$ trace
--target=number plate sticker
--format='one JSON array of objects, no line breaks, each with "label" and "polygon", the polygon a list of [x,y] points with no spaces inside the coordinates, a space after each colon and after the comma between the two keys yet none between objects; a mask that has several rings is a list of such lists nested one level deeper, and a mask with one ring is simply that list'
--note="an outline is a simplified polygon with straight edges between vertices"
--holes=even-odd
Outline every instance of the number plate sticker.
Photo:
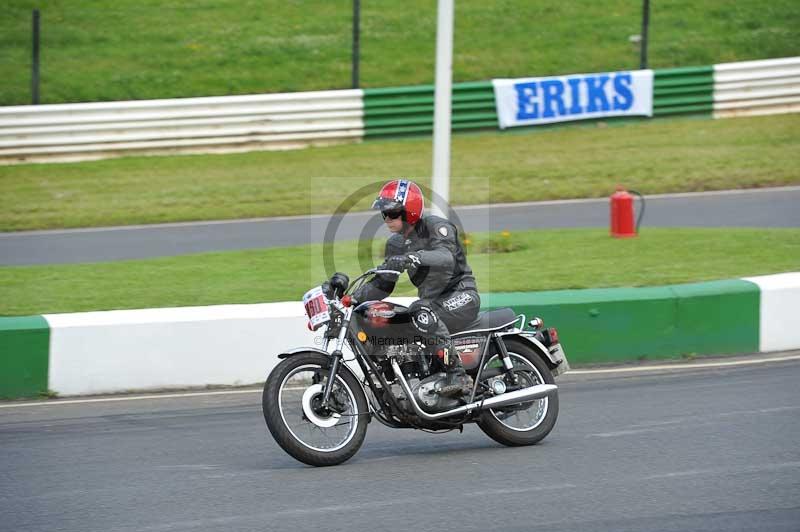
[{"label": "number plate sticker", "polygon": [[330,317],[328,301],[323,292],[321,286],[317,286],[308,291],[303,297],[303,302],[307,316],[309,317],[311,328],[315,330],[330,321]]},{"label": "number plate sticker", "polygon": [[556,344],[549,349],[550,353],[555,362],[563,361],[566,357],[563,349],[560,344]]},{"label": "number plate sticker", "polygon": [[551,361],[557,365],[552,371],[553,376],[558,376],[569,371],[570,367],[561,344],[557,344],[549,349]]}]

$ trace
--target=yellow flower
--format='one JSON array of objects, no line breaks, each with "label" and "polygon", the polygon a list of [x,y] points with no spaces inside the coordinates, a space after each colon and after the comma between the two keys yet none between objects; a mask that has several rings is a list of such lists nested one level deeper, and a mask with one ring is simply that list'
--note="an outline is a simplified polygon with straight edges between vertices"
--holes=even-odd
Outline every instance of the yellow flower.
[{"label": "yellow flower", "polygon": [[510,232],[506,230],[505,230],[500,234],[505,238],[511,237],[510,236]]},{"label": "yellow flower", "polygon": [[464,242],[465,245],[470,245],[472,243],[470,239],[465,239]]}]

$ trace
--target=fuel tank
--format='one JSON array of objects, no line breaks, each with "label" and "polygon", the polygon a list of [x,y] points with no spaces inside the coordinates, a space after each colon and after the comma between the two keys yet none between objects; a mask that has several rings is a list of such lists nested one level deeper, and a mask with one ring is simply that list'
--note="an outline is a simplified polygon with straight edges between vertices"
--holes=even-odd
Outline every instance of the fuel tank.
[{"label": "fuel tank", "polygon": [[355,319],[351,321],[357,326],[357,332],[362,331],[367,335],[369,343],[376,347],[380,345],[403,345],[420,339],[420,333],[412,326],[410,314],[406,306],[384,301],[368,301],[357,306],[353,312]]}]

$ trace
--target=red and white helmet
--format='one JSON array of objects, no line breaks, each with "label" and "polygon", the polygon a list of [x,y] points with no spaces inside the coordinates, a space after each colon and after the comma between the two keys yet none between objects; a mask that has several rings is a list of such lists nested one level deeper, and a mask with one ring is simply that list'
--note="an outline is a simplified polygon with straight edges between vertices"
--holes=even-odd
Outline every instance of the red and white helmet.
[{"label": "red and white helmet", "polygon": [[412,181],[400,179],[390,181],[383,186],[372,207],[374,209],[379,209],[384,215],[398,214],[402,215],[404,221],[411,225],[416,224],[422,216],[424,205],[424,198],[420,187]]}]

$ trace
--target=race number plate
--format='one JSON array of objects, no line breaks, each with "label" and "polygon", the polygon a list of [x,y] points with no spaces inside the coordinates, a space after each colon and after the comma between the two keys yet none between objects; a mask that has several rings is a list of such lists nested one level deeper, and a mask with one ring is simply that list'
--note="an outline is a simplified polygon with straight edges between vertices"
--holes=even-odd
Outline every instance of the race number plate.
[{"label": "race number plate", "polygon": [[317,286],[308,291],[303,297],[303,302],[307,316],[309,317],[309,323],[312,330],[316,330],[330,321],[330,315],[328,307],[328,302],[322,290],[322,286]]}]

